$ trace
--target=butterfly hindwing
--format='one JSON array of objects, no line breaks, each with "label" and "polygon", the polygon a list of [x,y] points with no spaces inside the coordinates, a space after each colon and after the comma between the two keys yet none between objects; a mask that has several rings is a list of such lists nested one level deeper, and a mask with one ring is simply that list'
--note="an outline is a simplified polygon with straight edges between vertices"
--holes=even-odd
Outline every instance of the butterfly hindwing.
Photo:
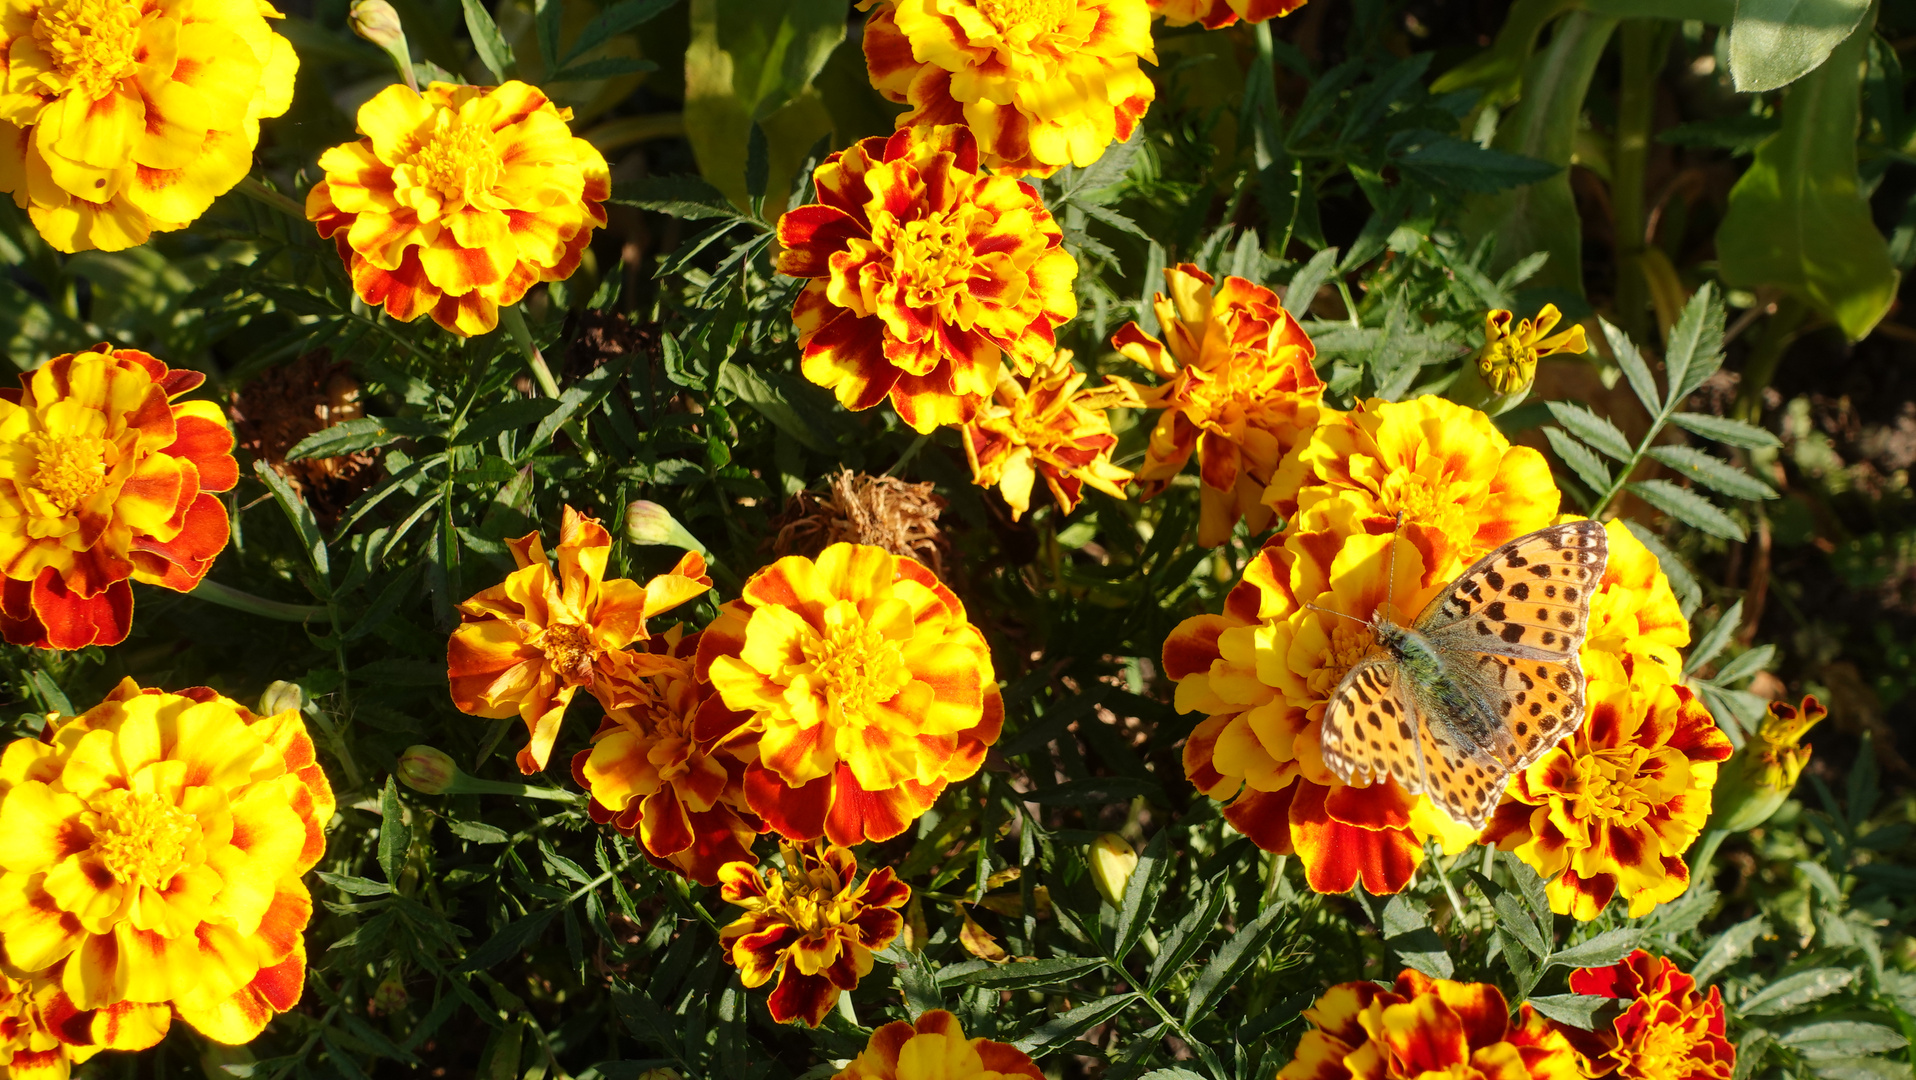
[{"label": "butterfly hindwing", "polygon": [[1503,656],[1547,660],[1577,657],[1587,629],[1590,594],[1599,586],[1607,561],[1607,534],[1601,523],[1585,520],[1547,527],[1500,546],[1463,573],[1417,618],[1414,629],[1455,648]]},{"label": "butterfly hindwing", "polygon": [[1458,731],[1437,712],[1419,702],[1417,722],[1425,781],[1421,790],[1453,819],[1480,830],[1501,798],[1511,772],[1510,768],[1498,760],[1487,747]]},{"label": "butterfly hindwing", "polygon": [[1392,776],[1410,791],[1418,781],[1413,742],[1414,718],[1396,683],[1399,667],[1388,655],[1378,651],[1350,668],[1326,705],[1321,726],[1320,745],[1326,766],[1344,782],[1361,787]]}]

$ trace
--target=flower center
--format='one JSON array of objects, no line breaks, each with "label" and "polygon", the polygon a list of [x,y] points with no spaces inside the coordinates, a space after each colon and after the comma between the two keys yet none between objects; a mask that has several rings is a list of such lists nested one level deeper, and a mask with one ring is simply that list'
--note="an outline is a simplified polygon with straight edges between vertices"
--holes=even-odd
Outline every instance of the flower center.
[{"label": "flower center", "polygon": [[450,112],[440,116],[433,130],[412,153],[411,162],[420,183],[433,191],[447,204],[469,202],[474,195],[489,190],[496,183],[501,166],[500,158],[494,146],[490,127],[469,121]]},{"label": "flower center", "polygon": [[1319,619],[1331,621],[1329,653],[1320,667],[1309,675],[1308,682],[1315,695],[1327,699],[1350,668],[1366,656],[1375,645],[1375,636],[1369,628],[1336,616],[1316,613]]},{"label": "flower center", "polygon": [[1512,336],[1486,343],[1478,362],[1480,373],[1486,385],[1498,395],[1513,393],[1529,385],[1533,378],[1538,359],[1537,349]]},{"label": "flower center", "polygon": [[1692,1031],[1689,1025],[1665,1022],[1649,1024],[1635,1043],[1620,1045],[1613,1054],[1620,1064],[1619,1075],[1652,1077],[1688,1075],[1692,1070],[1694,1049],[1702,1040],[1702,1031]]},{"label": "flower center", "polygon": [[1640,762],[1638,753],[1632,748],[1597,751],[1577,757],[1577,766],[1585,811],[1578,816],[1585,818],[1606,819],[1621,825],[1633,825],[1645,818],[1653,803],[1639,783]]},{"label": "flower center", "polygon": [[547,627],[538,643],[552,667],[563,676],[576,682],[589,680],[592,663],[597,651],[585,627],[573,624],[558,624]]},{"label": "flower center", "polygon": [[787,868],[784,872],[785,895],[782,902],[782,911],[789,922],[806,936],[816,935],[842,923],[843,906],[837,898],[842,884],[830,870],[813,865],[800,869]]},{"label": "flower center", "polygon": [[200,832],[197,819],[156,795],[114,790],[104,795],[92,849],[115,880],[123,884],[164,888],[187,863],[188,850]]},{"label": "flower center", "polygon": [[964,289],[970,279],[973,261],[964,226],[948,217],[912,221],[904,225],[893,246],[893,265],[895,278],[911,305],[921,307],[941,307]]},{"label": "flower center", "polygon": [[32,37],[58,74],[66,80],[66,88],[74,88],[91,101],[107,97],[135,70],[140,20],[140,8],[126,0],[51,0],[42,4],[32,27]]},{"label": "flower center", "polygon": [[1072,5],[1070,0],[978,0],[977,9],[1007,37],[1029,40],[1054,32],[1059,28]]},{"label": "flower center", "polygon": [[899,648],[877,630],[866,624],[854,605],[841,600],[825,613],[826,631],[802,640],[801,650],[814,678],[826,697],[833,721],[863,723],[876,706],[892,699],[912,681]]},{"label": "flower center", "polygon": [[88,436],[33,432],[26,436],[27,444],[34,454],[34,472],[30,485],[39,491],[64,514],[68,514],[101,488],[106,476],[105,455],[109,445],[106,441]]}]

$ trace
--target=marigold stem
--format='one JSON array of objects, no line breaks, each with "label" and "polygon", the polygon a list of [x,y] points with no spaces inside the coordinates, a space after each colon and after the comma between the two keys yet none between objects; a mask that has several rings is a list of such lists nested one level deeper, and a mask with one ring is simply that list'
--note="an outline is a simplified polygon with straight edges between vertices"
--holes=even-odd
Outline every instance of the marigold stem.
[{"label": "marigold stem", "polygon": [[328,618],[328,608],[312,605],[299,605],[269,600],[203,578],[197,587],[186,594],[207,602],[272,619],[294,622]]},{"label": "marigold stem", "polygon": [[[540,350],[534,341],[518,304],[500,308],[499,320],[519,347],[542,393],[557,401],[561,399],[561,391]],[[585,438],[575,416],[566,420],[562,426],[575,445],[588,467],[597,463],[596,455]]]},{"label": "marigold stem", "polygon": [[305,211],[303,206],[285,194],[270,189],[257,179],[249,175],[242,178],[233,190],[254,200],[279,211],[303,223],[307,221]]}]

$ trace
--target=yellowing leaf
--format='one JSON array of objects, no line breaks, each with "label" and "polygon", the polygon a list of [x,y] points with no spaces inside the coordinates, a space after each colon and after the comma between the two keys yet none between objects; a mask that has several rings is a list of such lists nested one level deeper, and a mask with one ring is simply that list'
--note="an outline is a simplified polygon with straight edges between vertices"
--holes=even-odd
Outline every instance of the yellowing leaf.
[{"label": "yellowing leaf", "polygon": [[972,955],[993,963],[1008,962],[1009,954],[988,931],[975,921],[962,904],[955,904],[954,908],[963,920],[963,927],[960,933],[960,942]]}]

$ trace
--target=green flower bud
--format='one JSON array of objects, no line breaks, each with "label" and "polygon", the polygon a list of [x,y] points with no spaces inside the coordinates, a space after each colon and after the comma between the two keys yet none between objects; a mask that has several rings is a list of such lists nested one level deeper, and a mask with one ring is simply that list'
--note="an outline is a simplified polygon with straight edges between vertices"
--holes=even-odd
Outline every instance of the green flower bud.
[{"label": "green flower bud", "polygon": [[1713,799],[1713,812],[1709,827],[1734,832],[1755,828],[1771,818],[1788,798],[1810,756],[1812,747],[1800,743],[1803,736],[1828,713],[1815,696],[1806,696],[1799,708],[1783,702],[1773,702],[1757,733],[1721,767]]},{"label": "green flower bud", "polygon": [[350,6],[349,24],[356,35],[390,52],[397,46],[403,48],[406,42],[406,36],[397,11],[385,0],[358,0]]},{"label": "green flower bud", "polygon": [[708,555],[706,547],[678,522],[666,508],[654,502],[639,500],[628,505],[625,520],[625,536],[631,543],[642,545],[671,546]]},{"label": "green flower bud", "polygon": [[1116,833],[1105,833],[1095,840],[1087,853],[1094,883],[1101,895],[1114,906],[1121,906],[1129,880],[1139,861],[1139,856],[1129,843]]},{"label": "green flower bud", "polygon": [[256,711],[260,716],[270,716],[291,709],[295,710],[303,708],[305,701],[304,692],[298,684],[282,680],[275,680],[269,684],[260,697]]},{"label": "green flower bud", "polygon": [[414,790],[424,794],[434,795],[446,793],[456,785],[462,774],[451,758],[441,750],[427,745],[415,745],[407,749],[399,759],[396,772],[400,781]]}]

